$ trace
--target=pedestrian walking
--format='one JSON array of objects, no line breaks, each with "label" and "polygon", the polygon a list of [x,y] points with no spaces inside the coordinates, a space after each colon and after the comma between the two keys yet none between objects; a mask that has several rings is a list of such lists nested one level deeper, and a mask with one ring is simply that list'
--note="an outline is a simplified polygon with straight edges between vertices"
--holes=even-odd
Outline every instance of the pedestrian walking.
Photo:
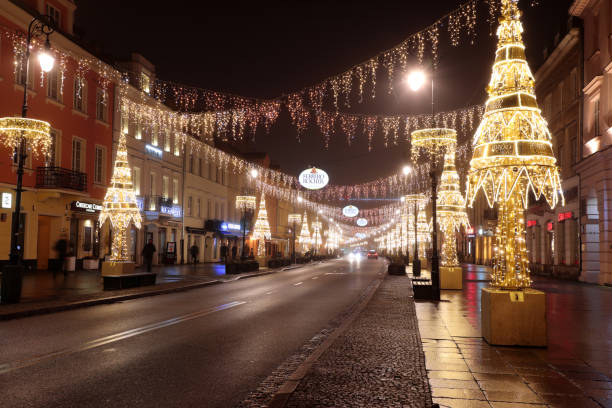
[{"label": "pedestrian walking", "polygon": [[154,253],[156,252],[156,248],[153,243],[153,239],[150,239],[146,245],[144,247],[142,251],[142,255],[144,259],[144,264],[145,262],[147,272],[151,272],[152,265]]},{"label": "pedestrian walking", "polygon": [[[67,272],[65,266],[65,262],[68,249],[68,241],[63,237],[56,242],[54,249],[58,252],[59,264],[59,268],[66,276]],[[57,268],[53,268],[53,275],[55,279]]]},{"label": "pedestrian walking", "polygon": [[195,244],[191,246],[190,251],[191,256],[193,264],[195,265],[197,263],[199,252],[199,247]]},{"label": "pedestrian walking", "polygon": [[234,245],[231,250],[232,256],[232,260],[235,260],[237,255],[237,247],[238,246]]}]

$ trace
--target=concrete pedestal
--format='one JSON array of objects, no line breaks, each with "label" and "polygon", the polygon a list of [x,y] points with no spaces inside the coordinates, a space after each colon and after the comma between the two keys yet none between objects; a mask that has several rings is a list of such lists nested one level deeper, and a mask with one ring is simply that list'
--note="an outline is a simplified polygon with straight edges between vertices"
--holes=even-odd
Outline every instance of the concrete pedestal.
[{"label": "concrete pedestal", "polygon": [[462,268],[459,266],[452,267],[448,267],[440,266],[440,289],[447,290],[462,290]]},{"label": "concrete pedestal", "polygon": [[491,345],[544,347],[547,345],[546,326],[546,293],[528,288],[523,291],[510,291],[491,288],[483,288],[481,294],[481,316],[482,336]]},{"label": "concrete pedestal", "polygon": [[134,274],[135,268],[135,262],[116,262],[108,261],[102,263],[102,267],[101,274],[103,276],[110,276],[125,275]]}]

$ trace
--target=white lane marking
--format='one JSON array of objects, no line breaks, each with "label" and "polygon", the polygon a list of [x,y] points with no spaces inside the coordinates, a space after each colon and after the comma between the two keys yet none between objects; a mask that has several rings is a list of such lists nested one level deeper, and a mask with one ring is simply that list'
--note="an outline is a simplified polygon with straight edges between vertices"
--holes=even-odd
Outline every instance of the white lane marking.
[{"label": "white lane marking", "polygon": [[269,291],[271,292],[267,292],[266,295],[269,295],[273,293],[273,291]]},{"label": "white lane marking", "polygon": [[314,280],[318,279],[318,276],[316,276],[311,279]]},{"label": "white lane marking", "polygon": [[340,272],[327,272],[329,273],[325,273],[325,275],[346,275],[346,273]]},{"label": "white lane marking", "polygon": [[303,282],[297,282],[299,283],[295,283],[294,286],[297,286],[303,284]]},{"label": "white lane marking", "polygon": [[216,312],[232,308],[247,303],[243,301],[235,301],[226,304],[180,316],[163,321],[146,325],[141,327],[114,334],[90,341],[75,347],[61,350],[38,356],[25,360],[8,363],[0,364],[0,375],[14,370],[34,365],[42,361],[56,357],[64,356],[91,349],[149,332],[180,323],[209,315]]}]

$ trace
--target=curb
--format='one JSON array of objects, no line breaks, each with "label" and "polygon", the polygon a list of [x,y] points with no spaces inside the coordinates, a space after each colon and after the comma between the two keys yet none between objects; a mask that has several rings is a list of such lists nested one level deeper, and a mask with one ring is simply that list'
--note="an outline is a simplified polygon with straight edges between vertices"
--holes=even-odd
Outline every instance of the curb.
[{"label": "curb", "polygon": [[218,284],[229,283],[245,279],[273,274],[287,270],[297,269],[303,266],[297,266],[283,269],[279,269],[246,275],[239,276],[234,279],[228,280],[215,280],[193,284],[178,287],[162,289],[126,295],[121,295],[103,298],[79,301],[63,304],[44,306],[39,308],[19,311],[8,313],[0,313],[0,321],[4,321],[27,317],[77,309],[106,304],[110,304],[122,301],[173,293],[181,292],[201,288]]},{"label": "curb", "polygon": [[377,281],[375,285],[361,302],[345,320],[342,324],[333,331],[296,369],[274,395],[267,408],[281,408],[285,407],[291,395],[297,388],[313,365],[329,348],[335,341],[339,337],[346,332],[354,321],[361,313],[365,309],[387,275],[383,273],[381,277],[376,279]]}]

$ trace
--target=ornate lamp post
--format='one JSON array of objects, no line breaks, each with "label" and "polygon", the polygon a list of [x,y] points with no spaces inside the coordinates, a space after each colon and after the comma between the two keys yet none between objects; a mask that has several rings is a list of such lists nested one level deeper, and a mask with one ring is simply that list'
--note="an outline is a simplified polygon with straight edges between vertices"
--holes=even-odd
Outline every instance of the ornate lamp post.
[{"label": "ornate lamp post", "polygon": [[288,222],[292,224],[292,263],[296,263],[296,224],[300,224],[302,219],[301,214],[297,213],[293,213],[288,215]]},{"label": "ornate lamp post", "polygon": [[[417,223],[418,207],[427,200],[426,196],[422,194],[410,194],[403,197],[403,201],[405,204],[407,213],[411,213],[410,212],[412,206],[414,210],[414,220],[413,224],[414,228],[414,244],[413,267],[413,275],[417,277],[420,276],[421,270],[421,265],[418,253],[418,233],[417,229],[418,221]],[[408,235],[410,235],[409,226],[407,226]]]},{"label": "ornate lamp post", "polygon": [[237,196],[235,204],[236,208],[241,212],[241,220],[243,237],[242,238],[242,253],[241,255],[243,258],[247,255],[245,254],[246,248],[246,227],[248,215],[254,213],[256,206],[256,196],[245,195],[243,196]]},{"label": "ornate lamp post", "polygon": [[21,286],[23,246],[19,244],[21,209],[21,201],[23,189],[23,179],[25,160],[27,156],[27,149],[30,148],[34,155],[46,156],[51,144],[50,131],[50,123],[33,119],[27,119],[27,94],[29,73],[30,67],[29,63],[32,39],[41,36],[46,36],[44,50],[39,53],[39,61],[42,71],[47,72],[52,71],[55,61],[51,53],[49,37],[55,30],[51,18],[46,14],[33,19],[28,26],[23,65],[25,69],[24,89],[21,118],[9,117],[0,119],[0,132],[4,145],[12,148],[16,151],[17,165],[17,178],[15,202],[15,209],[13,213],[11,228],[11,238],[10,263],[3,270],[2,303],[14,303],[19,301],[21,292]]}]

